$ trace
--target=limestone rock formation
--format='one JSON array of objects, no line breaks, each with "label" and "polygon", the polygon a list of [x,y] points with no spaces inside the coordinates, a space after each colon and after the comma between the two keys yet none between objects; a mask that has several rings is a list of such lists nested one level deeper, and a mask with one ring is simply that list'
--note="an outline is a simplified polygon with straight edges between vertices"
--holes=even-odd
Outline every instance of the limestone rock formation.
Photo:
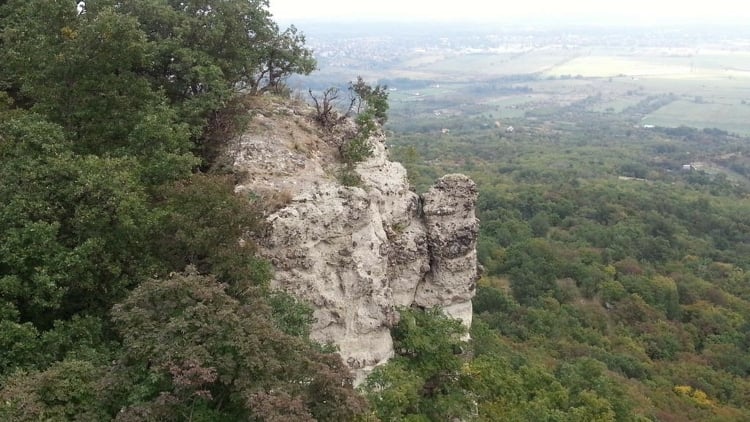
[{"label": "limestone rock formation", "polygon": [[355,167],[363,182],[359,187],[343,187],[334,176],[339,168],[337,143],[323,140],[307,116],[306,108],[283,108],[274,112],[256,116],[252,129],[238,139],[231,154],[235,170],[244,177],[236,189],[259,195],[283,197],[285,203],[267,217],[269,229],[258,241],[261,253],[272,262],[275,272],[272,286],[289,292],[313,305],[316,322],[312,328],[312,337],[319,342],[337,344],[343,358],[361,379],[376,365],[384,362],[394,354],[390,329],[398,320],[397,308],[406,306],[443,307],[447,313],[469,325],[471,321],[471,302],[478,276],[476,250],[478,223],[474,213],[477,196],[476,185],[464,175],[449,175],[442,178],[421,198],[410,189],[405,170],[400,164],[389,161],[383,139],[373,139],[373,156]]},{"label": "limestone rock formation", "polygon": [[442,306],[446,313],[470,326],[472,314],[471,301],[466,299],[473,297],[475,292],[475,282],[478,277],[477,265],[476,242],[478,235],[478,221],[475,216],[477,190],[473,181],[463,175],[455,174],[442,177],[423,196],[423,220],[426,227],[431,265],[423,280],[418,286],[414,301],[419,306],[427,307]]}]

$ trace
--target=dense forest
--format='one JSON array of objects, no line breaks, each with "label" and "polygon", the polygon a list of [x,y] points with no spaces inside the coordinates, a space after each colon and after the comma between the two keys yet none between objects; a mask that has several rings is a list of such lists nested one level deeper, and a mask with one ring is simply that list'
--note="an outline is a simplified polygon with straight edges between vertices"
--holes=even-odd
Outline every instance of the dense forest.
[{"label": "dense forest", "polygon": [[270,18],[265,1],[92,0],[77,6],[75,1],[22,1],[0,1],[0,331],[0,419],[6,421],[285,420],[351,420],[367,411],[366,401],[353,389],[351,376],[336,353],[307,339],[310,310],[285,294],[269,292],[270,266],[254,256],[247,234],[258,226],[263,205],[235,195],[232,175],[209,171],[218,144],[242,124],[243,106],[253,95],[283,91],[283,80],[294,72],[309,73],[316,63],[296,28],[282,29]]},{"label": "dense forest", "polygon": [[[482,420],[657,421],[742,421],[750,419],[750,225],[749,139],[714,129],[644,127],[626,113],[621,117],[587,111],[574,104],[547,111],[544,119],[515,119],[513,132],[493,124],[491,118],[479,117],[437,121],[393,118],[392,155],[406,164],[416,185],[423,189],[439,174],[461,170],[475,179],[480,187],[478,214],[481,221],[478,252],[485,269],[474,303],[471,356],[457,374],[452,388],[473,399],[476,407],[462,410]],[[396,363],[383,376],[416,371]]]}]

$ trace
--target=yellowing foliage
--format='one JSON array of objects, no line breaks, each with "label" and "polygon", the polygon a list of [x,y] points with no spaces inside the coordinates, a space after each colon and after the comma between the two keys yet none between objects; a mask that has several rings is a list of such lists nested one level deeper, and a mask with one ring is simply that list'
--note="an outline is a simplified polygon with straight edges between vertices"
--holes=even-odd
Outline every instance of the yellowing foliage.
[{"label": "yellowing foliage", "polygon": [[690,398],[693,402],[701,407],[712,407],[716,404],[704,391],[685,385],[678,385],[673,388],[674,392],[683,397]]},{"label": "yellowing foliage", "polygon": [[65,26],[60,29],[61,34],[65,39],[72,40],[76,39],[78,35],[77,31],[67,26]]}]

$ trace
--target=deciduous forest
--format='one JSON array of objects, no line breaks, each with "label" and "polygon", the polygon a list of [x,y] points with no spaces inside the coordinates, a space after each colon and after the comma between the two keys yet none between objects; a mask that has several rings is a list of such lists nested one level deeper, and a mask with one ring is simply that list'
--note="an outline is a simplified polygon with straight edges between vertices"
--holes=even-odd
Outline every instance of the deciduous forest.
[{"label": "deciduous forest", "polygon": [[218,144],[240,126],[244,102],[261,93],[282,91],[282,81],[293,72],[309,73],[316,63],[296,28],[281,29],[270,17],[265,1],[89,1],[77,8],[74,1],[9,1],[0,2],[0,307],[0,419],[7,421],[282,420],[352,420],[367,410],[366,402],[352,387],[352,377],[337,355],[307,338],[310,309],[285,294],[269,291],[270,264],[255,258],[251,241],[240,242],[259,224],[263,205],[235,195],[232,175],[209,171]]},{"label": "deciduous forest", "polygon": [[513,132],[484,117],[465,118],[418,131],[394,123],[392,154],[406,164],[417,186],[425,186],[438,175],[461,170],[476,180],[480,188],[478,215],[481,221],[478,252],[485,271],[474,300],[475,319],[472,328],[472,357],[460,371],[465,383],[457,387],[476,399],[478,420],[739,421],[749,419],[750,361],[750,184],[747,177],[748,138],[715,129],[644,127],[633,124],[627,113],[617,118],[571,106],[552,111],[545,120],[516,120]]}]

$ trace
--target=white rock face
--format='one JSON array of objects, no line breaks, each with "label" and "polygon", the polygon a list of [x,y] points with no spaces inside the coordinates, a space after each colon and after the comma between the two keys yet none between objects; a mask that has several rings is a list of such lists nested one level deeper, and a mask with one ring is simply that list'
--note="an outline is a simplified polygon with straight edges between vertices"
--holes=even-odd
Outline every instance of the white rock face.
[{"label": "white rock face", "polygon": [[375,366],[388,360],[394,353],[390,329],[398,320],[397,308],[406,306],[441,307],[450,315],[469,325],[471,321],[471,302],[478,277],[476,251],[478,223],[474,213],[477,194],[475,184],[463,175],[444,176],[421,198],[410,189],[405,170],[400,164],[388,161],[383,139],[373,139],[374,155],[355,167],[363,182],[360,188],[341,186],[334,176],[340,165],[333,158],[338,156],[337,147],[312,136],[314,127],[305,120],[304,113],[260,118],[262,129],[242,135],[232,152],[236,171],[245,176],[237,189],[263,193],[284,191],[290,202],[268,217],[269,231],[258,241],[262,254],[272,262],[275,272],[272,286],[289,292],[311,304],[317,321],[312,328],[312,337],[319,342],[336,344],[344,361],[354,370],[359,382]]},{"label": "white rock face", "polygon": [[419,284],[414,301],[418,305],[424,307],[442,306],[446,313],[470,326],[472,318],[471,298],[475,295],[475,282],[478,277],[477,265],[476,242],[478,235],[478,221],[475,216],[475,208],[477,197],[477,189],[473,181],[463,175],[454,174],[442,177],[423,196],[423,219],[426,226],[431,263],[430,270],[425,275],[423,282]]}]

